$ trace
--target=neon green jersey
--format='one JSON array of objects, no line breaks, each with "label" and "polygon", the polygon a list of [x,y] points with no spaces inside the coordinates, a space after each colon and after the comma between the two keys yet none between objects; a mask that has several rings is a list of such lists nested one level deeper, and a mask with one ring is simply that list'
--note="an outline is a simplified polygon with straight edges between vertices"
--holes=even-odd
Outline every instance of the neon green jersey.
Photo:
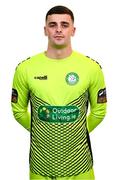
[{"label": "neon green jersey", "polygon": [[[27,129],[29,130],[31,135],[30,154],[30,169],[32,173],[50,177],[57,177],[76,176],[79,174],[89,171],[93,165],[93,161],[89,136],[88,132],[92,131],[104,118],[106,111],[106,94],[104,78],[102,71],[99,65],[88,57],[73,51],[71,55],[64,59],[51,59],[45,56],[45,53],[41,53],[30,58],[21,63],[17,68],[14,77],[12,95],[12,106],[14,115],[17,121]],[[28,112],[28,104],[29,100],[31,105],[31,116]],[[88,103],[90,103],[90,113],[87,118],[87,113]]]}]

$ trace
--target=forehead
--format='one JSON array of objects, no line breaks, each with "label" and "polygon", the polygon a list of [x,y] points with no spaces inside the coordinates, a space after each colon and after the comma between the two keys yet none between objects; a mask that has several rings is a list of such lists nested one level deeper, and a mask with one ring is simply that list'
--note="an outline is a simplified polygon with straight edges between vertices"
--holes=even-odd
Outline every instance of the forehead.
[{"label": "forehead", "polygon": [[63,22],[67,22],[72,23],[72,20],[70,15],[66,14],[51,14],[53,15],[48,15],[47,19],[47,23],[52,22],[58,22],[56,23]]}]

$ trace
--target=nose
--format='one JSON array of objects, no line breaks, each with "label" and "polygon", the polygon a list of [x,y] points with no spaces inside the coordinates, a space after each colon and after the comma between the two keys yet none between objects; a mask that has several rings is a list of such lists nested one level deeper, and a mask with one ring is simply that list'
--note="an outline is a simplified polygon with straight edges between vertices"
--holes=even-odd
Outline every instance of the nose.
[{"label": "nose", "polygon": [[62,32],[62,29],[60,25],[58,25],[56,29],[56,32],[60,32],[58,33]]}]

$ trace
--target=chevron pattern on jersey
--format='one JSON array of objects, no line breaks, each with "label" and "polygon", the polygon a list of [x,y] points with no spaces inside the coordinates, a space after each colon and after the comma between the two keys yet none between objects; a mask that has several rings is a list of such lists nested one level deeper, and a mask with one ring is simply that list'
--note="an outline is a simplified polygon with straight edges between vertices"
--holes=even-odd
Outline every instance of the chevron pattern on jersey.
[{"label": "chevron pattern on jersey", "polygon": [[43,175],[41,176],[56,177],[61,177],[77,175],[81,173],[83,173],[91,169],[93,164],[93,162],[90,144],[88,137],[88,134],[86,126],[86,115],[87,109],[88,93],[87,91],[84,93],[79,97],[66,105],[68,106],[73,105],[79,107],[80,113],[77,120],[75,122],[63,123],[64,124],[58,123],[54,123],[44,122],[39,119],[38,114],[38,110],[39,106],[43,105],[47,105],[49,106],[50,105],[37,97],[33,94],[31,94],[30,98],[32,106],[32,122],[31,135],[30,158],[30,169],[33,173]]}]

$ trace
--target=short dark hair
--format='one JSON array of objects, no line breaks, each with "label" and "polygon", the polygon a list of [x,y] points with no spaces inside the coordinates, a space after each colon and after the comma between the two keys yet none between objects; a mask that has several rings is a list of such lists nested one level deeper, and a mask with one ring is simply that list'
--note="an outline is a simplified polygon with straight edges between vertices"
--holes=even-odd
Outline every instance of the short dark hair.
[{"label": "short dark hair", "polygon": [[66,14],[70,15],[71,18],[74,23],[74,16],[72,11],[68,8],[64,6],[58,5],[60,6],[55,6],[53,7],[47,12],[45,20],[47,21],[48,15],[57,14]]}]

